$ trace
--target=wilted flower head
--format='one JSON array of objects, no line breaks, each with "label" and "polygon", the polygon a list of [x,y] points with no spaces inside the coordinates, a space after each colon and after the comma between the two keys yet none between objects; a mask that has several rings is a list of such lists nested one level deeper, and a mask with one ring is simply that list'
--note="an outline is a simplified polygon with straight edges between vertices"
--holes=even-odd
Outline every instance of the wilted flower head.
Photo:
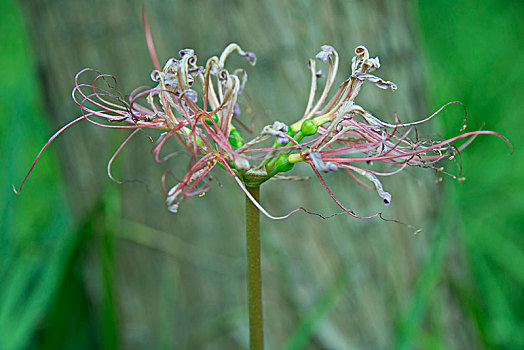
[{"label": "wilted flower head", "polygon": [[[359,184],[376,191],[387,206],[392,202],[392,195],[384,189],[379,178],[396,174],[411,165],[443,171],[439,161],[456,157],[460,159],[460,151],[479,134],[495,135],[510,143],[505,137],[493,131],[476,131],[463,133],[448,140],[439,141],[418,138],[417,125],[429,121],[448,105],[461,102],[450,102],[424,120],[403,124],[395,117],[395,123],[386,123],[354,102],[363,83],[370,82],[383,89],[395,90],[398,86],[371,73],[381,68],[378,57],[371,58],[365,46],[356,47],[349,77],[329,96],[339,67],[339,55],[333,47],[324,45],[316,56],[317,60],[328,66],[323,90],[317,95],[317,79],[324,77],[313,59],[308,61],[312,81],[308,101],[303,116],[290,125],[277,121],[264,127],[259,134],[248,140],[240,132],[238,99],[248,79],[245,69],[227,70],[226,61],[231,54],[237,53],[254,65],[257,57],[234,43],[227,46],[220,56],[210,57],[203,66],[198,65],[196,53],[191,49],[180,50],[177,58],[170,58],[161,70],[150,36],[146,33],[155,68],[150,75],[156,86],[136,88],[126,99],[118,93],[115,77],[89,68],[80,71],[76,76],[73,98],[82,111],[82,115],[53,135],[38,155],[36,161],[45,147],[66,128],[82,118],[105,128],[135,129],[116,151],[108,165],[108,175],[115,181],[110,172],[112,160],[140,129],[149,128],[165,130],[156,141],[152,151],[157,162],[162,162],[177,153],[171,153],[162,157],[160,153],[169,138],[175,138],[183,150],[191,156],[187,172],[180,181],[169,189],[165,187],[165,175],[162,179],[168,209],[176,213],[182,201],[193,196],[201,196],[212,188],[210,173],[218,165],[231,175],[257,207],[270,218],[284,218],[303,208],[298,208],[286,215],[277,217],[271,215],[246,191],[246,186],[258,186],[269,179],[297,179],[287,174],[299,162],[307,163],[337,204],[346,212],[358,218],[370,218],[381,214],[360,217],[342,204],[324,182],[322,175],[341,170]],[[81,83],[80,78],[87,74],[95,74],[91,83]],[[387,171],[379,171],[376,166],[378,162],[386,164]],[[453,143],[464,138],[470,139],[458,146]],[[460,174],[451,177],[462,181]]]}]

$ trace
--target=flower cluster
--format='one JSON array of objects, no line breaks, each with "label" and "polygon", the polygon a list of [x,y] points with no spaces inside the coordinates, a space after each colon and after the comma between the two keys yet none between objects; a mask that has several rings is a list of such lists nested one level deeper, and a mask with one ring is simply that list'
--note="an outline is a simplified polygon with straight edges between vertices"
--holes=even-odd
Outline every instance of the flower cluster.
[{"label": "flower cluster", "polygon": [[[339,57],[335,49],[327,45],[308,63],[312,81],[306,109],[302,117],[290,125],[278,121],[264,127],[261,132],[247,140],[238,129],[241,125],[238,99],[247,81],[245,69],[227,70],[226,59],[235,52],[254,65],[257,57],[252,53],[243,50],[236,44],[229,44],[221,55],[209,58],[203,66],[198,65],[197,57],[192,49],[181,50],[178,58],[170,58],[161,70],[151,41],[149,42],[155,68],[150,77],[157,85],[153,87],[140,87],[124,98],[117,90],[115,77],[89,68],[80,71],[76,77],[72,97],[82,111],[82,115],[58,131],[46,144],[35,160],[55,137],[72,124],[83,119],[107,128],[135,129],[109,160],[108,171],[110,178],[117,182],[111,174],[111,163],[119,152],[138,131],[144,128],[165,130],[156,141],[152,151],[157,162],[161,162],[176,154],[159,155],[167,140],[173,137],[190,157],[189,169],[180,181],[168,190],[165,185],[165,174],[162,178],[168,209],[176,213],[182,201],[193,196],[201,196],[212,188],[211,172],[218,165],[231,175],[257,207],[270,218],[284,218],[303,208],[297,208],[285,216],[273,217],[246,191],[246,186],[258,186],[269,179],[295,179],[287,174],[299,162],[307,163],[337,204],[346,212],[358,218],[370,218],[380,215],[358,216],[339,201],[324,181],[322,174],[338,171],[343,171],[360,185],[375,190],[387,206],[393,198],[384,188],[379,178],[396,174],[409,166],[428,167],[447,174],[460,181],[463,177],[445,173],[439,162],[446,159],[460,158],[460,151],[470,143],[475,136],[482,134],[496,135],[511,145],[505,137],[493,131],[480,131],[466,132],[447,140],[438,141],[418,138],[417,125],[429,121],[451,102],[423,120],[402,124],[396,116],[393,124],[382,121],[357,104],[355,100],[364,81],[374,84],[379,88],[395,90],[398,86],[371,73],[380,68],[379,59],[370,57],[367,49],[361,45],[356,48],[349,77],[330,95],[339,66]],[[317,94],[317,80],[323,78],[322,71],[316,69],[317,61],[327,65],[327,73],[322,91]],[[87,74],[95,74],[91,83],[82,83],[80,78]],[[377,171],[376,162],[384,162],[386,171]],[[469,138],[460,145],[454,145],[455,140]]]}]

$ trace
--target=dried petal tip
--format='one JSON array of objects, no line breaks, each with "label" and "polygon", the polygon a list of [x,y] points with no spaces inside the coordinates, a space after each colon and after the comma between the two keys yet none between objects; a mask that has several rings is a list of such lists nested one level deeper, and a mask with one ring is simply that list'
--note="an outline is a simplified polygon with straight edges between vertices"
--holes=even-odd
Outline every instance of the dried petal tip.
[{"label": "dried petal tip", "polygon": [[194,50],[189,48],[185,48],[187,49],[183,49],[179,51],[179,54],[182,59],[185,55],[189,55],[194,56]]},{"label": "dried petal tip", "polygon": [[391,204],[392,198],[391,194],[388,192],[384,191],[383,186],[381,182],[375,175],[370,172],[363,169],[355,168],[353,168],[354,171],[364,176],[374,184],[378,194],[384,201],[384,205],[388,206]]},{"label": "dried petal tip", "polygon": [[278,130],[282,132],[281,133],[277,135],[277,143],[280,145],[286,144],[289,142],[289,138],[287,134],[284,134],[288,132],[289,128],[287,125],[282,123],[282,124]]},{"label": "dried petal tip", "polygon": [[325,162],[326,170],[328,170],[324,172],[333,172],[338,170],[338,168],[336,164],[332,162],[327,162],[326,164]]},{"label": "dried petal tip", "polygon": [[237,117],[240,116],[240,109],[238,103],[235,103],[233,109],[233,115]]},{"label": "dried petal tip", "polygon": [[197,91],[191,89],[187,89],[189,90],[184,91],[184,94],[192,101],[196,103],[198,100],[198,95]]},{"label": "dried petal tip", "polygon": [[280,145],[284,145],[288,143],[289,141],[289,137],[287,136],[277,136],[277,144]]},{"label": "dried petal tip", "polygon": [[257,60],[256,55],[252,52],[244,52],[242,55],[243,58],[247,60],[252,64],[250,65],[255,65]]},{"label": "dried petal tip", "polygon": [[178,185],[177,185],[173,187],[172,187],[168,193],[166,200],[166,203],[169,211],[173,213],[177,213],[179,205],[179,202],[178,197],[181,193],[182,192],[178,189]]},{"label": "dried petal tip", "polygon": [[168,206],[168,210],[173,213],[177,213],[178,209],[178,205],[176,202],[175,204],[169,205]]},{"label": "dried petal tip", "polygon": [[338,168],[335,163],[330,162],[324,163],[319,152],[310,152],[310,157],[316,169],[324,173],[332,172],[338,170]]},{"label": "dried petal tip", "polygon": [[225,66],[225,62],[227,58],[233,51],[237,51],[240,56],[249,61],[251,65],[255,65],[256,61],[256,56],[253,52],[249,52],[242,50],[238,44],[234,43],[230,43],[224,50],[220,56],[218,63],[218,67],[222,68]]},{"label": "dried petal tip", "polygon": [[[315,71],[315,74],[316,78],[323,78],[324,76],[324,75],[321,69],[319,69]],[[312,67],[312,60],[308,60],[307,67],[309,69],[313,68]]]},{"label": "dried petal tip", "polygon": [[388,206],[391,204],[392,198],[391,194],[388,192],[382,190],[381,188],[379,189],[377,185],[377,191],[379,195],[379,196],[383,198],[384,202],[385,205]]},{"label": "dried petal tip", "polygon": [[322,61],[322,62],[327,63],[329,58],[329,57],[333,55],[335,51],[333,47],[329,45],[324,45],[321,47],[321,51],[317,54],[315,58]]},{"label": "dried petal tip", "polygon": [[362,81],[367,80],[373,83],[378,87],[382,89],[386,89],[391,88],[392,90],[396,90],[397,88],[396,84],[390,81],[386,81],[374,75],[366,73],[355,73],[351,76]]},{"label": "dried petal tip", "polygon": [[284,133],[288,132],[289,128],[286,124],[278,121],[274,121],[273,125],[268,125],[263,128],[261,135],[267,135],[276,136],[277,138],[277,143],[280,144],[285,144],[289,142],[289,138],[287,134]]}]

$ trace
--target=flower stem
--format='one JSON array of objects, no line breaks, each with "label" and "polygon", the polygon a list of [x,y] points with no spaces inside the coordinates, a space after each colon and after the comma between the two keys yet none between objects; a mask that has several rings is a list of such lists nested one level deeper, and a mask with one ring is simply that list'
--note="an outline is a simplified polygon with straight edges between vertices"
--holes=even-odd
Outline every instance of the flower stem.
[{"label": "flower stem", "polygon": [[[264,348],[263,327],[262,296],[262,283],[261,274],[260,251],[260,237],[259,210],[246,195],[246,232],[247,254],[247,271],[248,293],[249,319],[250,350],[261,350]],[[255,187],[246,187],[250,194],[259,202],[259,186]]]}]

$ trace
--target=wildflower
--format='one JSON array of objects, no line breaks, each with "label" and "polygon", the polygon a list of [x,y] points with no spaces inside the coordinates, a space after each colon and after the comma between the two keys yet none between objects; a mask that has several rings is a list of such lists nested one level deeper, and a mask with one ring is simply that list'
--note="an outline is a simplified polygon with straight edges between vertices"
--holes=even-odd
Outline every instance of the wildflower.
[{"label": "wildflower", "polygon": [[[381,215],[360,216],[345,207],[329,189],[321,174],[343,171],[359,184],[367,188],[376,190],[386,206],[392,202],[392,195],[384,189],[380,178],[397,174],[410,165],[442,171],[439,162],[457,156],[460,162],[460,152],[479,134],[489,134],[498,136],[511,145],[505,137],[493,131],[476,131],[464,133],[447,140],[437,141],[418,138],[417,126],[434,118],[444,107],[461,102],[450,102],[425,119],[409,123],[401,123],[396,115],[393,125],[383,121],[354,102],[363,83],[369,82],[383,89],[397,90],[397,85],[372,74],[381,67],[378,57],[371,58],[366,47],[356,47],[349,76],[328,100],[339,66],[339,55],[333,47],[324,44],[315,58],[328,66],[324,87],[317,100],[317,79],[324,77],[313,59],[308,61],[312,81],[308,100],[304,115],[291,125],[278,121],[264,127],[260,133],[250,140],[245,139],[236,126],[240,113],[238,99],[247,81],[247,73],[243,68],[230,71],[226,68],[227,57],[236,52],[254,66],[257,57],[234,43],[227,46],[220,56],[210,57],[202,67],[197,64],[197,57],[193,49],[180,50],[177,58],[170,58],[161,70],[147,27],[146,36],[155,67],[151,74],[155,87],[138,87],[126,99],[117,91],[116,77],[87,68],[77,74],[72,95],[75,102],[81,109],[82,115],[58,131],[44,146],[35,161],[54,138],[69,126],[83,119],[101,127],[134,130],[119,147],[108,163],[108,175],[114,181],[122,183],[111,176],[111,164],[122,149],[137,132],[144,128],[165,130],[154,143],[153,152],[156,162],[162,162],[178,153],[159,156],[168,139],[174,138],[190,158],[187,171],[181,181],[167,189],[165,174],[162,180],[168,209],[176,214],[182,201],[193,196],[202,196],[213,187],[210,174],[217,165],[231,175],[246,194],[263,213],[274,220],[284,218],[303,208],[298,208],[284,216],[276,217],[269,214],[246,190],[246,186],[258,186],[270,179],[298,179],[286,174],[299,162],[307,163],[336,203],[347,213],[357,218],[371,218]],[[95,76],[90,83],[82,83],[81,78],[90,74]],[[467,137],[471,139],[458,146],[453,142]],[[387,171],[377,171],[377,163],[385,164]],[[463,180],[459,171],[458,176],[449,174],[454,179]]]}]

